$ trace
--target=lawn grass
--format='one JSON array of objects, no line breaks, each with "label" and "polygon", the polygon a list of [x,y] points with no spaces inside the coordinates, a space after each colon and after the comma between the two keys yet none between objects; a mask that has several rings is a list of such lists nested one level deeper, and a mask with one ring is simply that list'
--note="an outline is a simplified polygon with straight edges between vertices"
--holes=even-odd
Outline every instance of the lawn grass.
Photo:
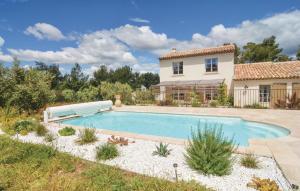
[{"label": "lawn grass", "polygon": [[0,190],[32,190],[36,191],[43,190],[52,190],[50,191],[66,190],[70,191],[75,190],[79,190],[128,191],[136,190],[141,191],[169,191],[173,190],[180,191],[207,191],[210,190],[194,182],[180,182],[176,183],[156,178],[149,177],[129,172],[113,167],[80,159],[64,153],[57,152],[53,148],[43,145],[38,145],[26,143],[22,143],[12,139],[7,136],[1,135],[0,138]]}]

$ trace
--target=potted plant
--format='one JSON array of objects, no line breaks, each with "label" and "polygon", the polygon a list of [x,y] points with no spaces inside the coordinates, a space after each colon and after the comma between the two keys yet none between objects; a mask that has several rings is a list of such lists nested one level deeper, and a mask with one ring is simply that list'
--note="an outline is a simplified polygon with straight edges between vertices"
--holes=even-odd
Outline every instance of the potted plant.
[{"label": "potted plant", "polygon": [[116,108],[117,107],[121,107],[122,103],[121,102],[121,95],[117,94],[116,96],[115,94],[115,100],[116,98],[115,103]]}]

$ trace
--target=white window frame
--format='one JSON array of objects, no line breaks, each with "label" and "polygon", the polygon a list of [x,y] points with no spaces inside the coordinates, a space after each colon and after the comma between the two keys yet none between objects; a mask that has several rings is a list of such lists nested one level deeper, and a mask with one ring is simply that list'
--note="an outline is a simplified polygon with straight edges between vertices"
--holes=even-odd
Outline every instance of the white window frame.
[{"label": "white window frame", "polygon": [[[205,70],[207,73],[214,72],[218,72],[218,58],[208,58],[206,59],[205,60]],[[216,69],[215,71],[213,65],[216,64]],[[209,70],[206,69],[210,68],[209,69]],[[214,62],[215,60],[215,64]]]},{"label": "white window frame", "polygon": [[269,85],[260,85],[259,88],[259,101],[262,103],[266,103],[270,102],[271,88],[271,86]]},{"label": "white window frame", "polygon": [[[212,88],[206,89],[205,90],[205,94],[204,92],[205,100],[210,100],[208,101],[215,100],[216,100],[218,96],[218,94],[217,89]],[[208,98],[209,97],[211,98]]]},{"label": "white window frame", "polygon": [[181,92],[178,91],[178,92],[172,94],[173,100],[180,101],[185,100],[185,94]]},{"label": "white window frame", "polygon": [[[172,65],[173,75],[182,75],[183,73],[183,62],[182,61],[180,62],[173,62]],[[180,65],[182,65],[182,69],[180,69]]]}]

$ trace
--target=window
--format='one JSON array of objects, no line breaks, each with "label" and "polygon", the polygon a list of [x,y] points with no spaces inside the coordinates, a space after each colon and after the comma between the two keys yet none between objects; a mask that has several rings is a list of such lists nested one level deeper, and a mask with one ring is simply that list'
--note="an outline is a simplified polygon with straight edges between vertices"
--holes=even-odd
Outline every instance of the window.
[{"label": "window", "polygon": [[205,62],[206,72],[217,72],[218,70],[218,59],[216,58],[212,58],[208,59],[205,59]]},{"label": "window", "polygon": [[259,98],[260,102],[270,102],[270,85],[263,85],[259,86]]},{"label": "window", "polygon": [[179,101],[180,100],[185,100],[185,94],[182,89],[178,88],[172,88],[172,99],[175,100]]},{"label": "window", "polygon": [[173,73],[174,75],[183,74],[183,62],[174,62],[173,65]]},{"label": "window", "polygon": [[218,90],[213,88],[211,89],[206,89],[205,92],[205,100],[216,100],[218,96],[218,91],[217,93]]},{"label": "window", "polygon": [[183,93],[181,93],[177,92],[179,93],[174,93],[172,94],[173,98],[173,100],[184,100],[185,98],[185,94]]}]

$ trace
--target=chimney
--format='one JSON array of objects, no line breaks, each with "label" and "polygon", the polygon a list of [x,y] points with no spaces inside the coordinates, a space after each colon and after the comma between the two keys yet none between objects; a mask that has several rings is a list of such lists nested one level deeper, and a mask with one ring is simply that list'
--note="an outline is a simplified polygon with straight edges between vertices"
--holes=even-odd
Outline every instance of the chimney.
[{"label": "chimney", "polygon": [[222,45],[224,46],[231,45],[231,43],[227,42]]},{"label": "chimney", "polygon": [[176,52],[176,48],[172,48],[172,53],[175,53]]}]

